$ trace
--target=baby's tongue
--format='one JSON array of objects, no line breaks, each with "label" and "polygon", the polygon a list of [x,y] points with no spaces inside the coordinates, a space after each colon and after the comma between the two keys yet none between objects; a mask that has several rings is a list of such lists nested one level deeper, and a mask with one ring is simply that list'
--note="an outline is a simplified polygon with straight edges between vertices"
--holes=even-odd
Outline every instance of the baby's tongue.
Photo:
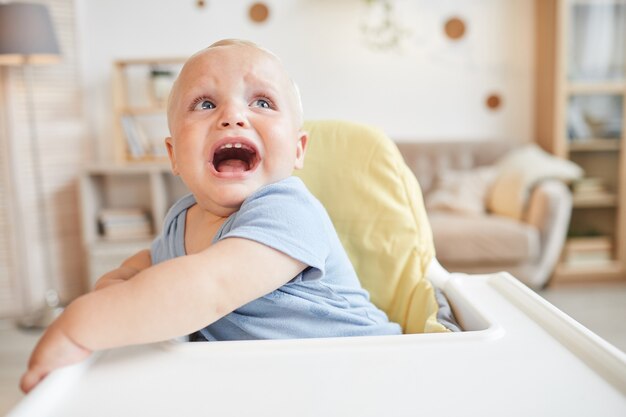
[{"label": "baby's tongue", "polygon": [[243,172],[249,169],[248,165],[245,161],[238,159],[228,159],[220,162],[217,168],[217,172]]}]

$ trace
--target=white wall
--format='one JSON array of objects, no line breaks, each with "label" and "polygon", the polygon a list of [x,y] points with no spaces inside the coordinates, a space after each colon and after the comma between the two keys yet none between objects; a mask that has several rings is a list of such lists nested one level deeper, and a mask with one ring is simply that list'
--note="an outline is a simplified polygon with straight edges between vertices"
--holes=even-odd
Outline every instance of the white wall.
[{"label": "white wall", "polygon": [[[532,0],[395,0],[398,21],[411,32],[399,51],[374,51],[366,46],[360,27],[367,17],[367,5],[361,0],[268,0],[271,11],[270,19],[263,24],[252,23],[246,16],[251,0],[208,0],[205,9],[197,9],[193,0],[76,0],[79,19],[78,35],[85,95],[85,111],[100,157],[110,156],[112,131],[110,82],[111,64],[114,59],[141,57],[186,56],[221,38],[234,37],[250,39],[272,50],[282,58],[302,90],[306,118],[344,118],[381,126],[396,140],[473,139],[532,140],[534,10]],[[467,22],[466,37],[456,42],[448,40],[443,33],[443,24],[450,16],[459,16]],[[503,106],[496,112],[486,109],[485,99],[493,91],[503,97]]]}]

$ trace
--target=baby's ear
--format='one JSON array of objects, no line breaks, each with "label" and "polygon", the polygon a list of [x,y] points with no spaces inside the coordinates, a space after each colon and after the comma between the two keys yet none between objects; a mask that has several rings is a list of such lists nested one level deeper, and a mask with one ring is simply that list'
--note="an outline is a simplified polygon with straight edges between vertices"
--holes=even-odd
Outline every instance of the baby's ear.
[{"label": "baby's ear", "polygon": [[177,169],[176,160],[173,148],[173,140],[171,137],[167,137],[166,139],[165,137],[165,143],[169,158],[171,166],[172,173],[175,175],[179,175],[179,173]]},{"label": "baby's ear", "polygon": [[302,169],[304,166],[304,160],[306,152],[306,149],[308,141],[308,133],[302,130],[298,132],[299,136],[296,151],[296,158],[294,166],[295,169]]}]

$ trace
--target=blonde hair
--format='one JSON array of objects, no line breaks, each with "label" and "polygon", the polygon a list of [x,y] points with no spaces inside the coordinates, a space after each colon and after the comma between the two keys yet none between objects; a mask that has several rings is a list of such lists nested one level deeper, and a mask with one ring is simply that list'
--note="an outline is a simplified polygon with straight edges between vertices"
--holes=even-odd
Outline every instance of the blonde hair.
[{"label": "blonde hair", "polygon": [[[282,60],[275,54],[271,51],[251,41],[240,39],[230,38],[228,39],[224,39],[217,41],[192,55],[188,60],[189,61],[195,57],[210,49],[223,46],[244,46],[256,49],[268,55],[279,62],[282,66]],[[303,107],[300,90],[297,84],[285,69],[285,72],[290,82],[293,89],[293,94],[296,102],[298,123],[302,125],[304,116]],[[172,108],[172,97],[175,90],[178,80],[177,78],[169,95],[167,107],[168,114],[171,114]]]}]

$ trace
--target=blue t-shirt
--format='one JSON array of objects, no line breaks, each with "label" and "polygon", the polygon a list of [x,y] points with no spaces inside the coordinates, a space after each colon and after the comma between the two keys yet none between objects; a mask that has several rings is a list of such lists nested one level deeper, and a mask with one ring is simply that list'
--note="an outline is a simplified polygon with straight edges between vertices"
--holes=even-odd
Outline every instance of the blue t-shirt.
[{"label": "blue t-shirt", "polygon": [[[240,340],[401,334],[401,329],[398,324],[390,322],[385,314],[370,302],[368,293],[361,287],[355,272],[327,213],[321,204],[308,190],[299,178],[291,177],[284,180],[262,187],[246,199],[239,210],[228,218],[217,233],[213,242],[232,237],[244,238],[258,242],[284,253],[309,267],[278,289],[239,308],[192,335],[193,340]],[[153,265],[184,254],[184,232],[187,209],[197,202],[191,193],[175,203],[165,218],[163,232],[152,242],[151,253]]]}]

